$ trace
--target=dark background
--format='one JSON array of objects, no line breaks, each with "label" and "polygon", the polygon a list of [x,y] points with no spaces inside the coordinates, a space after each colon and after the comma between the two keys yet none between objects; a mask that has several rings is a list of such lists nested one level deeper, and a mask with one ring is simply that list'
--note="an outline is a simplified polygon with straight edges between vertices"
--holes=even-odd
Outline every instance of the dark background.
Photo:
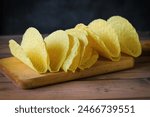
[{"label": "dark background", "polygon": [[78,23],[82,22],[83,23],[87,24],[93,20],[97,18],[101,18],[106,19],[113,15],[120,15],[128,19],[135,27],[138,31],[146,31],[150,30],[150,9],[148,0],[139,0],[141,1],[135,0],[1,0],[0,3],[0,35],[23,34],[26,29],[31,26],[35,27],[42,33],[50,33],[55,30],[60,29],[65,29],[73,27]]}]

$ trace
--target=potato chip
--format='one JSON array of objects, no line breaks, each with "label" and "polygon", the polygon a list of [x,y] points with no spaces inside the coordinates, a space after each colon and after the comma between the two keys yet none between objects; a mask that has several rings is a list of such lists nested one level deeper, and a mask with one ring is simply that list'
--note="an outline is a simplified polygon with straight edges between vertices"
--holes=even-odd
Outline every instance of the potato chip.
[{"label": "potato chip", "polygon": [[86,68],[90,68],[92,66],[96,63],[98,58],[99,58],[99,56],[98,52],[93,49],[92,50],[92,54],[89,60],[84,63],[81,65],[80,66],[80,67],[82,70]]},{"label": "potato chip", "polygon": [[98,52],[93,49],[92,55],[90,59],[89,58],[89,62],[88,60],[86,64],[84,65],[88,66],[85,68],[89,68],[94,65],[97,61],[99,57],[99,56]]},{"label": "potato chip", "polygon": [[86,38],[87,32],[86,31],[78,29],[70,29],[66,30],[67,33],[73,36],[78,38],[79,39],[81,50],[80,48],[81,52],[80,50],[81,54],[81,56],[79,66],[80,69],[80,64],[82,64],[82,63],[87,61],[89,58],[89,56],[87,56],[91,53],[89,52],[91,47],[89,45],[87,37]]},{"label": "potato chip", "polygon": [[9,47],[12,54],[14,56],[22,62],[28,66],[32,69],[38,72],[38,71],[33,65],[30,59],[19,44],[15,41],[14,40],[10,40],[9,43]]},{"label": "potato chip", "polygon": [[105,20],[101,19],[99,19],[92,21],[88,26],[97,36],[98,34],[99,39],[103,41],[106,47],[109,51],[110,52],[110,56],[115,57],[115,58],[120,56],[120,45],[118,39],[118,37],[116,33],[113,28],[109,25],[108,24]]},{"label": "potato chip", "polygon": [[78,23],[75,27],[75,29],[82,30],[83,30],[87,33],[86,34],[88,40],[88,44],[91,46],[95,48],[95,46],[98,46],[98,43],[96,43],[96,39],[98,39],[93,37],[95,36],[89,28],[85,25],[81,23],[79,25]]},{"label": "potato chip", "polygon": [[140,56],[142,52],[141,47],[141,46],[138,35],[135,29],[130,22],[126,19],[120,16],[113,16],[107,20],[108,24],[112,26],[116,32],[117,33],[121,48],[121,50],[122,52],[132,56],[135,57],[136,57]]},{"label": "potato chip", "polygon": [[50,60],[49,70],[52,72],[58,72],[60,69],[66,58],[68,50],[69,50],[69,38],[66,32],[62,30],[57,30],[59,31],[56,31],[52,33],[44,39],[44,40],[46,44],[46,46]]},{"label": "potato chip", "polygon": [[69,44],[70,42],[69,48],[69,52],[68,50],[67,56],[62,66],[62,68],[66,73],[69,69],[69,71],[75,72],[75,71],[77,68],[79,64],[80,60],[80,44],[79,40],[75,37],[69,34],[68,33],[69,39]]},{"label": "potato chip", "polygon": [[79,68],[83,70],[87,68],[89,67],[85,65],[85,67],[82,66],[87,63],[90,59],[92,55],[92,52],[93,48],[92,48],[89,46],[88,46],[85,51],[84,54],[84,55],[82,59],[82,61],[78,67]]},{"label": "potato chip", "polygon": [[89,66],[87,65],[85,65],[89,60],[90,59],[92,54],[92,50],[93,50],[89,41],[87,37],[88,35],[87,31],[83,30],[85,29],[74,27],[76,28],[67,30],[69,32],[67,33],[74,34],[74,36],[76,36],[79,40],[82,47],[80,48],[82,48],[81,51],[81,58],[80,63],[78,67],[79,68],[83,70],[87,68],[89,68]]},{"label": "potato chip", "polygon": [[45,44],[41,35],[38,30],[32,27],[30,28],[28,28],[24,34],[23,37],[21,44],[21,46],[24,51],[31,61],[33,65],[35,68],[40,73],[44,73],[46,72],[48,68],[49,60]]},{"label": "potato chip", "polygon": [[[109,48],[106,46],[103,40],[104,39],[102,39],[95,33],[89,28],[83,24],[79,24],[74,27],[78,29],[82,29],[86,31],[87,31],[88,35],[87,37],[91,46],[95,49],[97,50],[100,55],[101,56],[105,57],[114,61],[118,61],[120,58],[120,46],[118,45],[118,41],[117,43],[118,49],[116,53],[116,56],[115,56],[112,54],[110,54],[114,52],[110,51],[113,49],[111,47]],[[108,31],[106,34],[106,36],[108,32],[109,33]],[[115,36],[114,39],[116,36],[115,34]],[[104,36],[103,38],[105,39]],[[107,41],[106,42],[107,44]]]}]

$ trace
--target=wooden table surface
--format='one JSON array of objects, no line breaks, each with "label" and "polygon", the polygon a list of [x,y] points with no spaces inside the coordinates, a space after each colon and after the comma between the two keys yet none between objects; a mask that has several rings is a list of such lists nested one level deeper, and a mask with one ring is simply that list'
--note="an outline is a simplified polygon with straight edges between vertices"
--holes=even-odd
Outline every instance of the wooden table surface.
[{"label": "wooden table surface", "polygon": [[[143,41],[142,44],[144,47],[142,56],[136,59],[136,63],[134,68],[127,70],[96,76],[83,79],[74,81],[67,82],[49,86],[42,87],[35,89],[25,90],[18,88],[7,78],[2,74],[0,72],[0,99],[150,99],[150,50],[148,49],[150,45],[147,45],[147,42],[150,43],[149,38],[147,41]],[[8,47],[8,43],[9,39],[14,39],[18,42],[22,41],[21,40],[21,36],[0,36],[0,58],[10,57],[11,55]]]}]

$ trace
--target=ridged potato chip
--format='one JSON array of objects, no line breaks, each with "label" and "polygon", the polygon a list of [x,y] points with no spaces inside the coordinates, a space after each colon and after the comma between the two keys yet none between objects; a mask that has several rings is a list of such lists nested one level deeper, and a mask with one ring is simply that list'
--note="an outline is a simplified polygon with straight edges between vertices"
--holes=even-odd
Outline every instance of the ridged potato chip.
[{"label": "ridged potato chip", "polygon": [[91,59],[90,57],[89,62],[88,60],[86,64],[84,64],[88,67],[86,68],[89,68],[94,65],[97,61],[99,57],[99,55],[97,51],[93,49]]},{"label": "ridged potato chip", "polygon": [[79,25],[78,23],[75,27],[75,29],[82,30],[86,31],[87,34],[86,35],[88,40],[88,44],[93,47],[95,48],[95,46],[98,46],[98,42],[97,44],[96,41],[94,37],[92,36],[94,35],[90,29],[85,25],[81,23]]},{"label": "ridged potato chip", "polygon": [[87,37],[87,32],[83,30],[77,29],[69,29],[65,31],[67,32],[67,33],[75,37],[77,37],[80,43],[81,50],[80,48],[81,55],[80,62],[78,67],[80,68],[80,64],[81,66],[84,62],[88,61],[90,57],[89,54],[91,54],[90,50],[91,51]]},{"label": "ridged potato chip", "polygon": [[11,39],[9,42],[9,47],[12,54],[14,56],[22,62],[28,66],[32,69],[38,72],[38,71],[33,65],[30,59],[19,44],[15,41]]},{"label": "ridged potato chip", "polygon": [[49,60],[45,44],[41,35],[38,30],[32,27],[30,28],[28,28],[24,34],[23,37],[21,44],[22,49],[24,50],[26,54],[30,59],[32,63],[35,68],[40,73],[44,73],[46,72],[48,68]]},{"label": "ridged potato chip", "polygon": [[116,33],[113,28],[109,25],[108,24],[105,20],[101,19],[98,19],[93,21],[88,25],[89,29],[91,29],[99,38],[100,41],[101,39],[108,50],[111,57],[116,58],[120,58],[120,45],[118,39],[118,37]]},{"label": "ridged potato chip", "polygon": [[[91,44],[90,43],[89,39],[88,38],[88,34],[86,30],[85,31],[83,27],[82,29],[82,25],[80,28],[80,24],[78,25],[73,29],[69,29],[70,33],[72,33],[70,32],[74,33],[74,36],[78,37],[79,41],[80,39],[80,43],[83,47],[82,48],[84,49],[81,49],[81,58],[80,63],[78,67],[79,69],[83,70],[90,67],[88,65],[90,64],[87,62],[90,62],[89,60],[90,60],[92,55],[93,49]],[[91,62],[91,66],[92,66],[92,62]],[[76,28],[77,31],[75,31]],[[88,63],[87,65],[85,64]]]},{"label": "ridged potato chip", "polygon": [[52,33],[44,39],[44,40],[46,44],[47,51],[50,59],[49,70],[52,72],[58,72],[60,69],[66,58],[69,48],[69,38],[66,32],[62,30],[57,30],[59,31],[56,31]]},{"label": "ridged potato chip", "polygon": [[[96,34],[89,28],[85,25],[81,23],[75,26],[77,27],[74,27],[78,29],[82,29],[86,31],[87,31],[88,35],[87,37],[91,46],[95,49],[96,49],[100,56],[102,56],[112,60],[113,61],[118,61],[120,58],[120,54],[118,51],[118,53],[119,55],[115,57],[111,55],[110,51],[111,51],[111,47],[110,50],[109,50],[105,44],[102,39],[101,40],[97,34]],[[119,48],[118,46],[118,50],[119,52],[120,47],[118,44]]]},{"label": "ridged potato chip", "polygon": [[97,60],[99,57],[99,55],[97,51],[93,49],[92,50],[92,55],[91,55],[89,60],[84,63],[79,67],[82,69],[89,68],[94,65],[97,61]]},{"label": "ridged potato chip", "polygon": [[[92,48],[89,46],[88,46],[85,51],[84,54],[83,59],[82,57],[82,62],[80,62],[80,65],[78,67],[79,69],[84,70],[84,69],[89,68],[88,64],[87,66],[85,65],[87,62],[91,62],[89,61],[92,55],[92,52],[93,48]],[[84,65],[84,68],[83,66]]]},{"label": "ridged potato chip", "polygon": [[139,38],[137,33],[135,29],[130,22],[126,19],[120,16],[113,16],[111,17],[107,20],[108,24],[112,26],[116,32],[117,33],[121,48],[121,50],[122,52],[132,56],[135,57],[136,57],[140,56],[142,51],[140,41],[139,43]]},{"label": "ridged potato chip", "polygon": [[69,44],[70,42],[69,48],[69,52],[68,50],[67,56],[62,66],[62,68],[66,73],[69,69],[69,71],[75,72],[75,71],[77,68],[79,64],[80,60],[80,54],[81,56],[80,51],[80,44],[79,40],[75,37],[69,34],[68,33],[69,39]]}]

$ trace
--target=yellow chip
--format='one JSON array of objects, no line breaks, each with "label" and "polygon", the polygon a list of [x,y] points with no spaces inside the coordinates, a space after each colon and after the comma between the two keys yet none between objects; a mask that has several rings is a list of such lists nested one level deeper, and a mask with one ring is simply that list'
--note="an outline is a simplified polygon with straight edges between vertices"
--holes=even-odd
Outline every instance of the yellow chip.
[{"label": "yellow chip", "polygon": [[92,55],[91,55],[89,60],[85,63],[84,63],[79,67],[82,69],[89,68],[93,66],[97,61],[97,60],[99,57],[99,56],[98,52],[93,49],[92,50]]},{"label": "yellow chip", "polygon": [[99,19],[92,21],[88,26],[97,36],[98,34],[99,39],[102,40],[106,47],[109,51],[109,53],[111,57],[115,57],[116,58],[120,56],[120,45],[118,39],[118,37],[116,33],[113,28],[109,25],[108,24],[105,20],[101,19]]},{"label": "yellow chip", "polygon": [[94,38],[94,35],[90,29],[85,25],[81,23],[79,25],[78,23],[75,27],[75,29],[82,30],[83,30],[87,33],[86,34],[88,40],[88,44],[93,47],[95,48],[95,45],[98,46],[98,43],[96,43],[96,38]]},{"label": "yellow chip", "polygon": [[38,30],[32,27],[30,28],[28,28],[25,33],[24,32],[22,43],[21,41],[21,46],[24,51],[31,61],[33,65],[38,72],[40,73],[44,73],[46,72],[48,68],[49,60],[45,44],[41,35]]},{"label": "yellow chip", "polygon": [[15,41],[14,40],[10,40],[9,43],[9,47],[12,54],[14,56],[22,62],[28,66],[32,69],[38,72],[36,68],[35,69],[30,59],[19,44]]},{"label": "yellow chip", "polygon": [[[89,62],[90,59],[92,55],[92,50],[94,49],[89,46],[86,49],[84,53],[84,55],[82,59],[82,61],[78,67],[83,70],[89,67],[85,65],[87,62]],[[83,65],[84,65],[84,66]],[[84,67],[85,66],[85,67]]]},{"label": "yellow chip", "polygon": [[132,56],[135,57],[136,57],[140,56],[142,52],[141,47],[141,46],[138,35],[135,29],[130,22],[126,19],[120,16],[114,16],[112,17],[107,20],[108,24],[109,24],[113,27],[116,32],[117,33],[121,48],[121,50],[122,52]]},{"label": "yellow chip", "polygon": [[44,40],[46,44],[46,46],[50,60],[49,70],[52,72],[58,72],[60,69],[62,65],[66,58],[68,50],[69,50],[69,38],[66,32],[62,30],[57,30],[59,31],[56,31],[52,33],[44,39]]},{"label": "yellow chip", "polygon": [[67,33],[79,39],[81,49],[80,53],[81,51],[81,56],[79,65],[79,67],[81,63],[82,65],[82,63],[87,61],[89,58],[90,57],[86,54],[90,54],[89,53],[85,51],[88,51],[90,47],[89,46],[88,40],[86,36],[87,34],[84,30],[74,29],[69,29],[65,31],[67,32]]},{"label": "yellow chip", "polygon": [[[112,56],[114,55],[110,53],[112,53],[112,49],[111,47],[109,48],[107,47],[102,39],[89,28],[83,24],[79,24],[74,27],[78,29],[82,29],[86,31],[87,31],[88,35],[87,37],[91,46],[95,49],[97,50],[100,55],[101,56],[105,57],[114,61],[118,61],[120,58],[120,47],[117,42],[118,50],[117,48],[118,52],[117,51],[116,56]],[[108,43],[110,42],[105,42]]]},{"label": "yellow chip", "polygon": [[76,28],[67,30],[67,32],[73,35],[79,39],[81,47],[81,58],[80,63],[78,67],[79,68],[83,70],[89,67],[88,66],[87,64],[87,66],[83,64],[86,64],[89,60],[90,59],[92,54],[92,50],[93,50],[89,41],[87,37],[88,35],[88,34],[84,29],[75,27]]},{"label": "yellow chip", "polygon": [[67,35],[69,36],[69,41],[70,45],[69,46],[69,50],[67,54],[67,56],[62,66],[62,68],[66,73],[69,69],[69,71],[75,72],[75,71],[77,68],[79,64],[80,60],[80,44],[79,40],[75,37],[71,35]]}]

